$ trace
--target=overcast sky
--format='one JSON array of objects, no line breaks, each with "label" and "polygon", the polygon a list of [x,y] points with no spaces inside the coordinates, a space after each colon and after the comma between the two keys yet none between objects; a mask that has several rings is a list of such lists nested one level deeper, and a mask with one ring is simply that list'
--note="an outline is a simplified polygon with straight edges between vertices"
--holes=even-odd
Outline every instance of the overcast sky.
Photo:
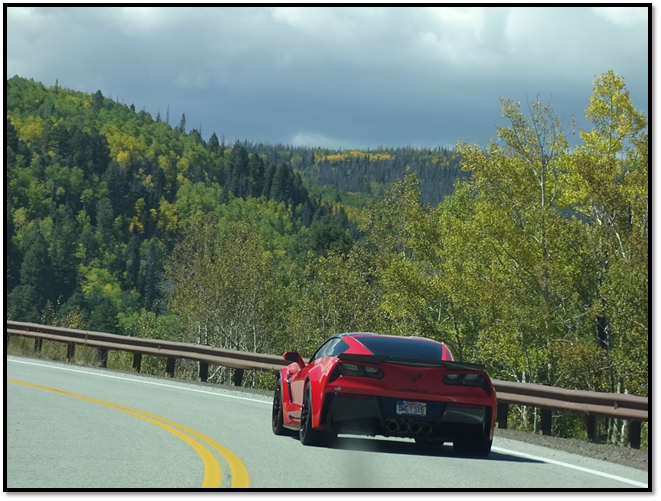
[{"label": "overcast sky", "polygon": [[18,76],[87,93],[101,90],[104,95],[164,118],[169,106],[169,124],[178,126],[182,113],[186,113],[187,129],[201,128],[205,140],[214,132],[231,144],[234,140],[348,148],[375,148],[379,146],[454,147],[460,138],[484,146],[502,120],[499,98],[550,100],[563,119],[583,117],[595,76],[611,70],[624,77],[635,106],[648,116],[648,10],[644,8],[412,7],[319,8],[301,7],[194,7],[128,7],[55,8],[9,7],[6,16],[6,77]]}]

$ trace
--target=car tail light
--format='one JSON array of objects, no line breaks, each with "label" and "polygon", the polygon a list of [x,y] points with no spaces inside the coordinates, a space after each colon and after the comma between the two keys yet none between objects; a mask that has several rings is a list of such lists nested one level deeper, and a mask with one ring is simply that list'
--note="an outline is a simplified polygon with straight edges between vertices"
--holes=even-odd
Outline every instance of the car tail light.
[{"label": "car tail light", "polygon": [[339,363],[337,366],[341,375],[349,376],[366,377],[381,379],[384,375],[382,370],[378,368],[369,366],[364,366],[355,364],[347,363]]},{"label": "car tail light", "polygon": [[457,385],[481,387],[487,394],[491,396],[492,392],[488,377],[484,374],[478,373],[448,373],[443,377],[443,382],[448,385]]},{"label": "car tail light", "polygon": [[470,374],[465,374],[463,378],[463,384],[470,385],[480,386],[483,382],[485,380],[485,376],[481,374],[468,373]]},{"label": "car tail light", "polygon": [[450,373],[444,376],[444,383],[452,385],[458,385],[481,386],[485,381],[485,375],[473,373],[463,374]]}]

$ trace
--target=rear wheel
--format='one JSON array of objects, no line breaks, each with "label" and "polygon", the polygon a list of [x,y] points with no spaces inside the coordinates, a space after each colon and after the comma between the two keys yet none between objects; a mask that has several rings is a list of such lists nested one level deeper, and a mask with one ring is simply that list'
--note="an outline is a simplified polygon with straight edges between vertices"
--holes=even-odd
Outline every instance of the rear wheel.
[{"label": "rear wheel", "polygon": [[274,396],[272,410],[272,429],[274,434],[279,435],[292,435],[292,431],[284,427],[283,422],[282,390],[280,378],[278,379],[274,393]]},{"label": "rear wheel", "polygon": [[299,435],[300,440],[303,445],[310,445],[314,446],[325,445],[332,437],[332,433],[326,433],[321,430],[315,430],[312,426],[312,402],[310,385],[308,381],[305,388],[303,401],[301,411],[301,423]]}]

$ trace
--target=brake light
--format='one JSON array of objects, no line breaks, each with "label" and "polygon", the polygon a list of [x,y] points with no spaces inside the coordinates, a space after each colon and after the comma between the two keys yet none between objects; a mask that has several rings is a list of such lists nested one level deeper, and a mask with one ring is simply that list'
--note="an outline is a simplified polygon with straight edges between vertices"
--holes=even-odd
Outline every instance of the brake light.
[{"label": "brake light", "polygon": [[474,373],[462,374],[451,373],[445,375],[443,380],[445,384],[454,385],[482,386],[486,380],[485,375],[483,374]]},{"label": "brake light", "polygon": [[381,379],[384,375],[382,370],[378,368],[369,366],[364,366],[356,364],[348,363],[339,363],[337,366],[341,375],[349,376],[366,377]]},{"label": "brake light", "polygon": [[487,375],[482,373],[448,373],[443,377],[443,382],[448,385],[457,385],[466,386],[481,387],[490,397],[492,394],[492,388]]}]

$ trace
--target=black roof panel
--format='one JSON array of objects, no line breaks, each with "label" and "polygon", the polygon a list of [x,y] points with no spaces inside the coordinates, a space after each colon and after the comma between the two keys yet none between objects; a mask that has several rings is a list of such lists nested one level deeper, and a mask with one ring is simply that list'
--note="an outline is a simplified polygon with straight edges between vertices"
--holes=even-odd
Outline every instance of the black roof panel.
[{"label": "black roof panel", "polygon": [[443,359],[443,347],[442,343],[422,338],[370,335],[361,335],[356,333],[352,336],[367,348],[373,355],[392,356],[400,358],[435,361],[439,361]]}]

